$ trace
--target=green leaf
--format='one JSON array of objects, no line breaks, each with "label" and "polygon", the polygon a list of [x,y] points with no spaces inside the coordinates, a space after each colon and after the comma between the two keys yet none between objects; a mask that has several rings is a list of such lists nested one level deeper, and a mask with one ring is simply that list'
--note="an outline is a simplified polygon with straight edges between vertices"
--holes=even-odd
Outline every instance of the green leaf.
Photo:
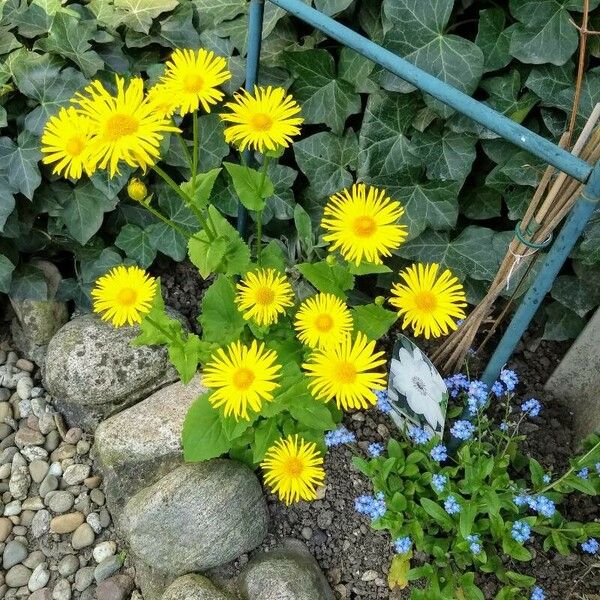
[{"label": "green leaf", "polygon": [[[445,33],[454,5],[454,0],[383,0],[383,13],[390,23],[392,28],[385,34],[384,46],[436,77],[470,95],[475,91],[483,72],[484,58],[482,50],[472,42],[461,37]],[[426,102],[442,115],[447,117],[454,111],[438,101],[426,97]],[[389,88],[387,82],[391,81],[397,91],[407,91],[407,84],[394,76],[384,79],[384,86]]]},{"label": "green leaf", "polygon": [[311,188],[320,199],[331,195],[352,184],[354,179],[350,171],[355,170],[358,157],[358,141],[354,132],[348,130],[344,136],[340,137],[328,132],[321,132],[299,141],[294,146],[294,152],[298,165],[303,173],[309,177]]},{"label": "green leaf", "polygon": [[356,91],[360,93],[366,93],[377,92],[379,88],[378,84],[371,80],[370,76],[374,69],[375,64],[370,60],[348,47],[343,47],[340,54],[339,67],[339,77],[344,80],[352,83]]},{"label": "green leaf", "polygon": [[420,499],[420,503],[424,510],[440,525],[446,530],[449,530],[454,527],[454,523],[452,519],[440,505],[428,498],[422,497]]},{"label": "green leaf", "polygon": [[0,233],[2,233],[5,225],[8,218],[12,213],[15,208],[15,200],[13,195],[10,190],[4,187],[0,187]]},{"label": "green leaf", "polygon": [[508,579],[513,583],[519,586],[526,588],[532,587],[535,584],[536,580],[534,577],[529,576],[512,571],[507,571],[505,574]]},{"label": "green leaf", "polygon": [[182,443],[185,462],[194,462],[203,461],[218,457],[227,452],[230,447],[230,442],[223,430],[220,413],[211,406],[208,399],[212,392],[205,392],[192,404],[185,418],[182,434]]},{"label": "green leaf", "polygon": [[286,266],[285,256],[281,246],[278,240],[272,240],[262,249],[262,268],[273,268],[281,272],[285,272]]},{"label": "green leaf", "polygon": [[168,348],[168,352],[171,362],[176,369],[183,383],[188,383],[195,376],[199,364],[207,361],[209,358],[214,345],[201,340],[196,334],[188,334],[182,344],[169,344]]},{"label": "green leaf", "polygon": [[401,590],[406,588],[409,582],[408,575],[410,568],[410,563],[411,553],[407,554],[394,555],[388,574],[388,585],[391,590],[397,588]]},{"label": "green leaf", "polygon": [[307,256],[311,254],[314,248],[314,238],[312,228],[312,223],[310,217],[300,204],[297,204],[294,208],[294,223],[298,237],[298,240],[303,251]]},{"label": "green leaf", "polygon": [[578,32],[567,9],[567,5],[572,0],[510,0],[510,10],[513,16],[520,22],[513,30],[510,46],[510,53],[521,62],[531,64],[538,64],[551,63],[557,65],[564,65],[576,50],[578,45]]},{"label": "green leaf", "polygon": [[298,270],[309,282],[321,292],[334,294],[342,298],[346,297],[345,292],[353,287],[354,283],[354,277],[343,267],[339,265],[330,265],[324,261],[316,263],[304,263],[297,265]]},{"label": "green leaf", "polygon": [[217,25],[224,21],[233,19],[246,10],[247,0],[192,0],[197,10],[201,24],[209,28]]},{"label": "green leaf", "polygon": [[336,425],[327,406],[322,402],[311,397],[301,396],[289,404],[289,412],[300,424],[318,431],[325,431],[335,429]]},{"label": "green leaf", "polygon": [[265,222],[270,221],[273,217],[280,220],[288,220],[293,218],[295,206],[293,185],[298,175],[298,171],[290,167],[283,165],[271,163],[268,169],[268,174],[274,186],[274,192],[267,200],[266,206],[263,215]]},{"label": "green leaf", "polygon": [[492,189],[484,187],[470,189],[462,198],[461,212],[470,219],[479,220],[484,220],[500,216],[502,207],[502,195],[498,192]]},{"label": "green leaf", "polygon": [[563,341],[576,338],[583,329],[586,321],[581,317],[567,307],[557,302],[553,302],[546,307],[547,321],[544,330],[544,339],[556,341]]},{"label": "green leaf", "polygon": [[513,558],[519,561],[526,562],[532,560],[532,555],[530,551],[522,545],[512,539],[509,535],[504,535],[502,542],[503,552]]},{"label": "green leaf", "polygon": [[261,422],[259,426],[254,429],[255,435],[253,445],[253,462],[258,465],[263,459],[268,450],[281,436],[275,419],[266,419]]},{"label": "green leaf", "polygon": [[223,236],[217,237],[216,239],[210,240],[207,235],[198,234],[190,239],[188,243],[188,254],[191,261],[199,270],[201,276],[205,279],[213,273],[218,271],[222,263],[228,248],[229,242],[227,238]]},{"label": "green leaf", "polygon": [[206,292],[202,301],[202,309],[198,319],[202,329],[204,340],[218,343],[222,346],[238,340],[244,328],[245,322],[234,301],[236,293],[232,281],[224,275],[219,275]]},{"label": "green leaf", "polygon": [[428,179],[451,180],[458,181],[462,183],[469,173],[476,156],[475,146],[477,141],[476,136],[445,130],[439,127],[429,129],[422,134],[418,133],[412,138],[412,150],[422,161],[426,166]]},{"label": "green leaf", "polygon": [[353,0],[314,0],[315,8],[321,12],[329,16],[335,15],[343,11],[347,8],[352,4]]},{"label": "green leaf", "polygon": [[46,280],[42,271],[34,266],[28,265],[19,265],[12,273],[12,279],[9,292],[9,296],[14,299],[23,300],[27,299],[34,300],[48,300],[48,288]]},{"label": "green leaf", "polygon": [[572,86],[574,66],[571,61],[562,66],[557,66],[548,64],[539,66],[532,68],[525,82],[526,87],[532,91],[547,104],[554,105],[558,94],[564,90]]},{"label": "green leaf", "polygon": [[398,319],[398,313],[387,310],[381,306],[374,304],[367,304],[369,305],[357,306],[352,309],[352,312],[355,330],[360,331],[366,335],[370,340],[377,340],[387,333],[389,330]]},{"label": "green leaf", "polygon": [[500,8],[491,8],[480,11],[479,16],[479,28],[475,42],[481,49],[484,55],[484,72],[488,72],[498,70],[507,66],[511,60],[509,51],[511,35],[511,29],[505,29],[505,11]]},{"label": "green leaf", "polygon": [[223,165],[229,174],[237,194],[241,202],[248,210],[257,211],[262,211],[266,204],[266,199],[273,195],[274,191],[274,187],[272,181],[267,175],[249,167],[232,163],[226,162]]},{"label": "green leaf", "polygon": [[180,186],[193,201],[194,205],[200,210],[204,209],[208,205],[215,182],[222,170],[221,168],[216,168],[204,173],[200,173],[196,176],[195,187],[195,192],[192,196],[192,182],[186,182]]},{"label": "green leaf", "polygon": [[376,183],[380,177],[395,175],[405,167],[419,165],[420,161],[412,151],[412,144],[407,135],[411,130],[411,125],[421,105],[419,94],[395,94],[381,91],[369,96],[359,137],[359,144],[360,152],[358,162],[358,177]]},{"label": "green leaf", "polygon": [[505,75],[485,80],[480,86],[487,91],[489,95],[488,104],[518,123],[522,123],[532,109],[538,104],[539,100],[535,94],[528,92],[521,94],[521,76],[516,69]]},{"label": "green leaf", "polygon": [[478,511],[477,502],[472,499],[471,501],[463,503],[460,514],[459,525],[461,535],[465,540],[470,535],[473,529],[474,521]]},{"label": "green leaf", "polygon": [[41,182],[41,175],[37,163],[42,157],[39,147],[39,140],[29,132],[25,131],[18,136],[16,145],[9,137],[0,138],[0,160],[6,168],[9,183],[13,190],[21,193],[32,201],[34,192],[39,186]]},{"label": "green leaf", "polygon": [[156,250],[161,252],[179,262],[185,258],[187,249],[187,242],[185,237],[163,222],[152,224],[146,228],[146,232],[152,245]]},{"label": "green leaf", "polygon": [[337,77],[333,57],[325,50],[317,49],[286,53],[285,58],[286,65],[296,79],[290,90],[295,99],[300,103],[305,124],[326,124],[337,134],[342,134],[346,120],[351,115],[360,112],[361,108],[360,96],[356,93],[352,84]]},{"label": "green leaf", "polygon": [[130,224],[126,224],[121,230],[115,241],[115,245],[125,251],[127,256],[135,260],[140,267],[145,268],[150,267],[156,256],[156,252],[155,248],[152,244],[148,233],[136,225]]},{"label": "green leaf", "polygon": [[0,292],[4,293],[8,293],[10,289],[12,274],[15,270],[15,266],[7,257],[0,253]]},{"label": "green leaf", "polygon": [[[42,38],[36,43],[35,48],[39,48],[47,52],[56,53],[71,60],[79,67],[86,77],[93,77],[104,65],[104,61],[92,48],[90,42],[97,30],[94,21],[83,21],[60,11],[54,18],[47,38]],[[120,1],[115,0],[115,4]]]},{"label": "green leaf", "polygon": [[152,24],[157,17],[162,13],[176,8],[178,4],[178,0],[114,0],[114,6],[119,14],[121,22],[135,31],[144,33],[148,33]]}]

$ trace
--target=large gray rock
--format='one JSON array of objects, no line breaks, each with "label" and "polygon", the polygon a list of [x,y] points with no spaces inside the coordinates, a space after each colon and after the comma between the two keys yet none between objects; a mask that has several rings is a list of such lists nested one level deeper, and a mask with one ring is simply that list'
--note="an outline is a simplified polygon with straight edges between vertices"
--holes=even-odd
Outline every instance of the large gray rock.
[{"label": "large gray rock", "polygon": [[188,574],[177,579],[169,586],[162,596],[162,600],[234,600],[233,596],[226,592],[219,590],[208,578],[195,574]]},{"label": "large gray rock", "polygon": [[57,407],[71,426],[78,426],[88,430],[95,428],[100,421],[134,404],[177,378],[175,370],[170,365],[165,348],[158,346],[133,347],[130,342],[139,334],[139,328],[127,326],[116,328],[92,314],[77,317],[62,327],[49,343],[45,362],[44,387],[54,397]]},{"label": "large gray rock", "polygon": [[258,546],[266,536],[268,525],[268,511],[261,487],[254,473],[241,463],[224,459],[218,459],[201,463],[182,465],[152,485],[139,492],[128,501],[118,522],[121,534],[127,543],[134,558],[140,559],[158,573],[176,576],[197,571],[203,571],[231,561]]},{"label": "large gray rock", "polygon": [[39,260],[31,264],[41,270],[46,280],[48,292],[46,300],[25,300],[10,298],[10,301],[16,315],[11,324],[13,342],[20,352],[42,367],[44,359],[48,344],[53,336],[68,321],[68,311],[66,303],[55,300],[59,284],[62,278],[56,266],[48,262]]},{"label": "large gray rock", "polygon": [[193,402],[204,390],[198,375],[187,385],[177,382],[159,390],[146,399],[108,419],[99,425],[95,433],[95,452],[99,467],[104,477],[108,502],[113,514],[118,518],[126,501],[141,489],[154,483],[183,462],[181,442],[181,433],[186,413]]},{"label": "large gray rock", "polygon": [[334,595],[322,571],[304,544],[297,540],[289,539],[276,549],[253,559],[240,576],[241,589],[244,596],[248,600],[334,600]]}]

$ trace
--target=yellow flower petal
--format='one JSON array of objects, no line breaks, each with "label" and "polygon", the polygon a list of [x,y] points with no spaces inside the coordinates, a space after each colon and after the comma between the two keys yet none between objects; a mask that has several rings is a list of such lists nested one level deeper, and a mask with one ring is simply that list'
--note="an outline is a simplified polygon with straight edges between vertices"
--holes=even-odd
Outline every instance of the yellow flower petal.
[{"label": "yellow flower petal", "polygon": [[322,293],[307,299],[302,303],[296,315],[295,326],[299,340],[312,348],[319,348],[328,347],[336,344],[352,330],[353,324],[350,311],[344,302],[333,294]]}]

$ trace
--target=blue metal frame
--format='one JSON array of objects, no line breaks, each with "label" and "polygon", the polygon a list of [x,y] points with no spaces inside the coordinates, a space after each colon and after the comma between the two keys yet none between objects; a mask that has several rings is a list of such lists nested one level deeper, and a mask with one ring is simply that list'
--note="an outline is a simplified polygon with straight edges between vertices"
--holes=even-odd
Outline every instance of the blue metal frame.
[{"label": "blue metal frame", "polygon": [[[594,167],[551,142],[419,68],[299,0],[268,0],[272,3],[369,59],[480,124],[581,182],[587,184],[584,192],[576,204],[550,249],[534,282],[525,296],[488,364],[483,377],[485,382],[492,382],[511,355],[576,242],[600,200],[600,162]],[[256,82],[259,61],[265,0],[250,0],[249,46],[246,87]]]}]

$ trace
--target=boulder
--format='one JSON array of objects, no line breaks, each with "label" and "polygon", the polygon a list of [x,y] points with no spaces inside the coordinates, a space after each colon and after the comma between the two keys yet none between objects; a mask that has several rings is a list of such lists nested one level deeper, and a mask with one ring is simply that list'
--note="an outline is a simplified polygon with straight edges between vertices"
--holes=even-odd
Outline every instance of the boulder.
[{"label": "boulder", "polygon": [[241,591],[247,600],[334,600],[334,594],[319,566],[303,543],[294,539],[288,539],[280,546],[274,550],[256,557],[249,563],[240,576]]},{"label": "boulder", "polygon": [[181,432],[186,413],[193,402],[204,390],[198,375],[187,385],[177,382],[159,390],[146,399],[108,419],[99,425],[95,433],[95,454],[106,485],[107,500],[113,514],[117,517],[128,499],[141,489],[153,484],[166,474],[182,464]]},{"label": "boulder", "polygon": [[249,468],[233,460],[217,459],[211,461],[183,465],[163,477],[156,483],[140,491],[128,501],[117,524],[134,558],[139,559],[159,574],[177,576],[197,571],[203,571],[229,562],[258,546],[266,536],[268,525],[268,511],[259,481]]},{"label": "boulder", "polygon": [[34,300],[10,298],[16,317],[11,324],[13,342],[20,352],[41,366],[43,365],[47,346],[53,336],[68,321],[68,311],[66,303],[55,300],[56,294],[62,277],[56,266],[48,262],[40,260],[31,264],[41,270],[46,280],[48,292],[46,300]]},{"label": "boulder", "polygon": [[161,600],[234,600],[234,597],[227,592],[222,591],[215,586],[209,579],[200,575],[192,574],[188,574],[177,579],[167,588],[162,596]]},{"label": "boulder", "polygon": [[71,427],[78,426],[86,430],[94,429],[100,421],[136,403],[177,378],[176,373],[169,362],[165,348],[161,346],[133,347],[130,342],[139,334],[139,328],[127,326],[116,328],[94,315],[89,314],[76,317],[60,329],[49,343],[46,357],[44,375],[44,387],[54,398],[58,409],[66,418]]}]

